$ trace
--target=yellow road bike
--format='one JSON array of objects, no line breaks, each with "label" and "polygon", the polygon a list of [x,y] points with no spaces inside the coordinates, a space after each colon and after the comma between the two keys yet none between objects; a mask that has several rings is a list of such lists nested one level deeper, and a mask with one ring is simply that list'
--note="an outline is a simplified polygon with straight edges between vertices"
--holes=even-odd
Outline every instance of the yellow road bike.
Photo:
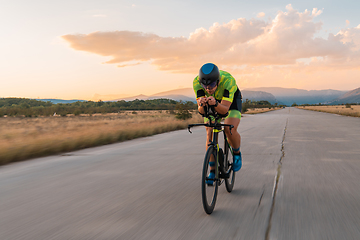
[{"label": "yellow road bike", "polygon": [[[225,124],[221,124],[221,119],[227,116],[225,115],[221,115],[216,112],[212,106],[206,105],[204,108],[205,112],[204,117],[211,119],[208,123],[198,124],[188,124],[188,130],[191,134],[191,128],[195,126],[204,126],[213,128],[213,135],[211,143],[209,144],[205,155],[202,174],[201,183],[202,201],[204,209],[207,214],[211,214],[214,209],[218,192],[218,188],[225,180],[225,185],[228,192],[231,192],[234,186],[235,178],[235,173],[233,170],[233,151],[228,142],[226,135],[224,131],[224,127],[229,127],[231,132],[233,125]],[[215,168],[215,178],[209,178],[210,170],[210,162],[214,162],[212,164]],[[224,141],[223,149],[219,146],[218,137],[221,132],[223,133]],[[212,185],[208,183],[212,181]]]}]

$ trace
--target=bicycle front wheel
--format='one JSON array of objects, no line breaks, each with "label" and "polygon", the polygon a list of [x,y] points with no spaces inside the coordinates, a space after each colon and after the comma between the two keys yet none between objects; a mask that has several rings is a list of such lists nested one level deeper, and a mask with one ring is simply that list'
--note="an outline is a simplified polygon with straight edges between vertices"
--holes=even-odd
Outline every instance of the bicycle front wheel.
[{"label": "bicycle front wheel", "polygon": [[233,170],[233,152],[231,148],[230,150],[230,146],[226,139],[225,138],[224,148],[225,152],[224,153],[224,170],[228,175],[229,173],[229,178],[226,178],[225,181],[226,190],[230,193],[233,189],[235,180],[235,173]]},{"label": "bicycle front wheel", "polygon": [[[215,174],[215,179],[211,179],[208,177],[210,173],[210,168],[209,164],[210,160],[217,162],[216,161],[216,151],[214,147],[210,146],[207,151],[205,156],[202,175],[202,200],[204,209],[207,214],[211,214],[213,212],[215,205],[217,197],[218,189],[218,184],[217,175],[219,174]],[[213,184],[209,184],[209,182],[213,182]]]}]

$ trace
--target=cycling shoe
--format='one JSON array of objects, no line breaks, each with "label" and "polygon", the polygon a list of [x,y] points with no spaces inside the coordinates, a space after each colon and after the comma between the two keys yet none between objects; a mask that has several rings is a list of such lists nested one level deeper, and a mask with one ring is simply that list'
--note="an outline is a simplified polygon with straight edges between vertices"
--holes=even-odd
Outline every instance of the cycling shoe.
[{"label": "cycling shoe", "polygon": [[235,155],[234,153],[233,157],[234,163],[233,167],[233,171],[236,172],[240,170],[242,166],[242,162],[241,151],[239,155]]},{"label": "cycling shoe", "polygon": [[215,178],[215,173],[214,172],[210,172],[210,173],[207,178],[206,183],[207,185],[212,186],[213,186]]}]

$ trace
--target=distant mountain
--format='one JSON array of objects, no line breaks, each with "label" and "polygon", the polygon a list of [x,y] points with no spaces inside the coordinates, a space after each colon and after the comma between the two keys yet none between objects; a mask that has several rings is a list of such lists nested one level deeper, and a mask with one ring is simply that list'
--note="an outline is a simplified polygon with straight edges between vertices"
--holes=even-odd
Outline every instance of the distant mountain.
[{"label": "distant mountain", "polygon": [[128,101],[132,101],[136,99],[141,100],[146,100],[150,97],[142,94],[139,95],[125,98],[122,98],[111,100],[108,101],[119,101],[123,100]]},{"label": "distant mountain", "polygon": [[252,91],[245,90],[241,91],[243,99],[243,102],[247,99],[254,101],[259,101],[264,100],[269,102],[272,104],[276,103],[278,102],[274,95],[270,93],[261,91]]},{"label": "distant mountain", "polygon": [[182,89],[178,89],[162,92],[156,94],[150,95],[153,96],[160,96],[177,95],[181,95],[186,96],[191,98],[195,98],[195,94],[193,88],[180,88]]},{"label": "distant mountain", "polygon": [[335,105],[338,104],[355,103],[360,103],[360,88],[356,88],[358,89],[355,89],[346,93],[338,98],[334,100],[327,102],[327,104]]},{"label": "distant mountain", "polygon": [[186,101],[196,101],[195,98],[196,97],[190,97],[182,95],[161,95],[155,94],[157,95],[146,96],[148,95],[139,95],[131,97],[118,99],[112,100],[110,101],[119,101],[123,100],[128,101],[132,101],[136,99],[141,100],[147,100],[160,99],[162,98],[167,99],[171,99],[177,101],[181,101],[179,100]]},{"label": "distant mountain", "polygon": [[[338,98],[347,93],[347,91],[331,90],[332,89],[324,90],[307,90],[292,88],[268,87],[264,87],[262,88],[250,88],[241,90],[243,96],[243,100],[247,99],[252,100],[259,101],[263,100],[268,101],[273,104],[275,103],[289,105],[290,107],[293,103],[302,104],[311,104],[326,103]],[[195,94],[192,88],[183,88],[157,93],[149,96],[143,95],[139,95],[131,97],[116,99],[110,101],[117,101],[121,100],[130,101],[137,99],[143,100],[152,99],[163,98],[172,99],[177,101],[181,100],[186,101],[195,101]]]},{"label": "distant mountain", "polygon": [[151,100],[153,99],[157,99],[161,98],[170,99],[177,101],[189,101],[196,102],[196,101],[195,97],[190,97],[182,95],[160,95],[156,96],[152,95],[147,98]]},{"label": "distant mountain", "polygon": [[35,99],[35,100],[47,102],[49,101],[53,103],[54,104],[62,103],[63,104],[71,103],[76,102],[84,102],[87,100],[71,100],[55,99]]},{"label": "distant mountain", "polygon": [[[183,89],[178,89],[159,93],[152,95],[151,94],[151,98],[159,97],[170,98],[176,100],[191,101],[195,101],[195,94],[193,89],[191,88],[181,88]],[[277,102],[276,98],[271,94],[266,92],[260,91],[249,91],[243,90],[242,93],[243,99],[247,99],[256,101],[260,101],[263,100],[268,101],[273,104]]]},{"label": "distant mountain", "polygon": [[129,97],[131,95],[127,94],[110,94],[106,95],[94,94],[92,98],[91,97],[91,101],[100,101],[98,100],[107,101],[113,99],[117,99]]},{"label": "distant mountain", "polygon": [[182,100],[183,101],[196,101],[194,92],[192,88],[181,88],[183,89],[178,89],[157,93],[149,96],[145,95],[139,95],[130,97],[122,98],[111,100],[112,101],[118,101],[123,100],[128,101],[132,101],[136,99],[143,100],[148,100],[164,98],[173,100],[178,101]]},{"label": "distant mountain", "polygon": [[330,90],[332,89],[324,90],[309,90],[311,91],[301,89],[291,88],[269,87],[263,87],[261,88],[250,88],[245,90],[258,91],[262,91],[267,92],[273,94],[278,101],[283,103],[286,105],[292,105],[293,103],[302,104],[313,104],[324,103],[335,99],[341,96],[348,91]]},{"label": "distant mountain", "polygon": [[[142,100],[152,99],[163,98],[172,99],[178,101],[180,100],[185,101],[191,101],[196,102],[195,98],[196,98],[193,88],[183,88],[181,89],[177,89],[158,93],[148,96],[144,95],[140,95],[126,98],[117,99],[111,101],[117,101],[121,100],[130,101],[137,99]],[[264,100],[268,101],[272,103],[278,102],[274,96],[272,94],[264,92],[258,91],[242,91],[243,99],[247,99],[257,101]]]}]

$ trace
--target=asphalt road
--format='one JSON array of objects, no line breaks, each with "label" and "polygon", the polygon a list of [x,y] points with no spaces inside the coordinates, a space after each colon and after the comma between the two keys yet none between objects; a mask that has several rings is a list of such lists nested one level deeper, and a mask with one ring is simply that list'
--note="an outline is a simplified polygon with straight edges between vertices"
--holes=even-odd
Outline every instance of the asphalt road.
[{"label": "asphalt road", "polygon": [[216,206],[212,215],[207,215],[202,208],[200,182],[203,158],[205,151],[205,130],[201,127],[193,129],[193,135],[183,130],[106,146],[23,162],[0,167],[0,239],[146,239],[308,239],[360,239],[360,119],[290,108],[267,113],[242,117],[239,129],[242,139],[243,167],[236,176],[235,186],[232,193],[226,193],[225,185],[221,185]]}]

